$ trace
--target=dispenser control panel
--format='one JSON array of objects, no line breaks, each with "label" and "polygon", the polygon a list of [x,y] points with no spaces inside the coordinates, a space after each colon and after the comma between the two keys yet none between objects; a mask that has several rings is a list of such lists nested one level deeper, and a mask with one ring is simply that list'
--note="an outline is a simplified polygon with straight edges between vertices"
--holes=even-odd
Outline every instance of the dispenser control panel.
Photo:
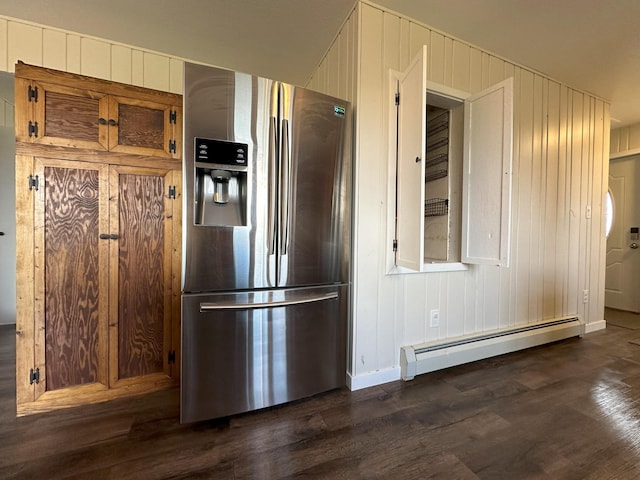
[{"label": "dispenser control panel", "polygon": [[240,143],[219,140],[200,138],[195,138],[195,162],[205,162],[226,165],[247,166],[248,156],[248,145]]}]

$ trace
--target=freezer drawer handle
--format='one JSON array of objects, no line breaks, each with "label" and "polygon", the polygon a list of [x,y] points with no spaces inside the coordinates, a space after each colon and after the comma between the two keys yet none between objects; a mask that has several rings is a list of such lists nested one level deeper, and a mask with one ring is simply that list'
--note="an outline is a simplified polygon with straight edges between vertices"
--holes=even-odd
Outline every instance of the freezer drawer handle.
[{"label": "freezer drawer handle", "polygon": [[328,294],[313,296],[292,300],[252,303],[217,303],[213,302],[207,303],[200,303],[200,312],[203,312],[217,310],[240,310],[255,309],[272,308],[284,306],[303,304],[328,300],[333,300],[338,298],[338,292],[333,292]]}]

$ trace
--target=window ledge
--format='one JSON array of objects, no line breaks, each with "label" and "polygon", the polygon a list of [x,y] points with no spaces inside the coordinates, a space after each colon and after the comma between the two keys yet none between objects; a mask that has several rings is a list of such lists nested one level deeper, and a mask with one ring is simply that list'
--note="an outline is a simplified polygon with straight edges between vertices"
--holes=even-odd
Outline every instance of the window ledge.
[{"label": "window ledge", "polygon": [[421,271],[412,270],[404,267],[394,266],[388,273],[389,275],[402,274],[431,273],[444,272],[465,271],[469,270],[469,265],[459,262],[435,263],[423,263]]}]

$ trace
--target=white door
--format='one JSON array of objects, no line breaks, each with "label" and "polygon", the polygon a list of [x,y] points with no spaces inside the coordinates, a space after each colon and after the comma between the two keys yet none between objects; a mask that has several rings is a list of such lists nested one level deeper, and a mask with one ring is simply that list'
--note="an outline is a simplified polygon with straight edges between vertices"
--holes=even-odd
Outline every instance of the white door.
[{"label": "white door", "polygon": [[605,306],[612,308],[634,312],[640,312],[640,247],[640,240],[632,238],[631,229],[635,227],[640,228],[640,205],[638,205],[638,195],[640,191],[640,155],[611,160],[610,165],[609,187],[613,198],[614,211],[612,228],[607,241],[605,295]]},{"label": "white door", "polygon": [[[464,157],[462,227],[462,263],[508,266],[509,260],[513,122],[513,79],[509,78],[465,100]],[[397,223],[396,236],[397,242],[396,265],[415,271],[423,271],[424,257],[425,158],[426,140],[426,64],[426,46],[400,77],[398,89],[399,96],[397,127]]]},{"label": "white door", "polygon": [[15,230],[15,187],[14,183],[15,145],[13,97],[13,75],[0,71],[0,273],[0,324],[14,324],[16,320],[16,253]]},{"label": "white door", "polygon": [[424,260],[424,210],[425,194],[424,190],[426,137],[426,86],[427,50],[425,46],[400,77],[398,86],[399,104],[397,131],[398,140],[397,173],[397,240],[396,265],[416,271],[421,271]]},{"label": "white door", "polygon": [[473,96],[465,101],[465,120],[464,143],[462,251],[462,259],[463,263],[509,266],[511,186],[513,143],[513,78],[509,78]]}]

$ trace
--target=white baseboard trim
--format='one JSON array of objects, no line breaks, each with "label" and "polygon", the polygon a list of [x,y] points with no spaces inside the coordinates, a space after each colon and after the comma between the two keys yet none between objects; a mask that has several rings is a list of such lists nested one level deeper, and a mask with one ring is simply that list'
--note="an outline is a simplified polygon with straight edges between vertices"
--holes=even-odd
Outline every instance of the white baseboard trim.
[{"label": "white baseboard trim", "polygon": [[475,337],[465,337],[442,344],[425,344],[402,347],[400,358],[402,380],[411,380],[417,375],[471,362],[560,340],[585,334],[585,326],[575,317],[570,317],[515,329],[498,331]]},{"label": "white baseboard trim", "polygon": [[598,321],[585,324],[585,331],[584,333],[586,334],[600,330],[605,329],[606,327],[606,320],[602,320]]},{"label": "white baseboard trim", "polygon": [[347,376],[347,387],[352,391],[358,390],[394,381],[400,380],[401,371],[400,366],[372,372],[368,372],[360,375],[354,376],[348,373]]}]

